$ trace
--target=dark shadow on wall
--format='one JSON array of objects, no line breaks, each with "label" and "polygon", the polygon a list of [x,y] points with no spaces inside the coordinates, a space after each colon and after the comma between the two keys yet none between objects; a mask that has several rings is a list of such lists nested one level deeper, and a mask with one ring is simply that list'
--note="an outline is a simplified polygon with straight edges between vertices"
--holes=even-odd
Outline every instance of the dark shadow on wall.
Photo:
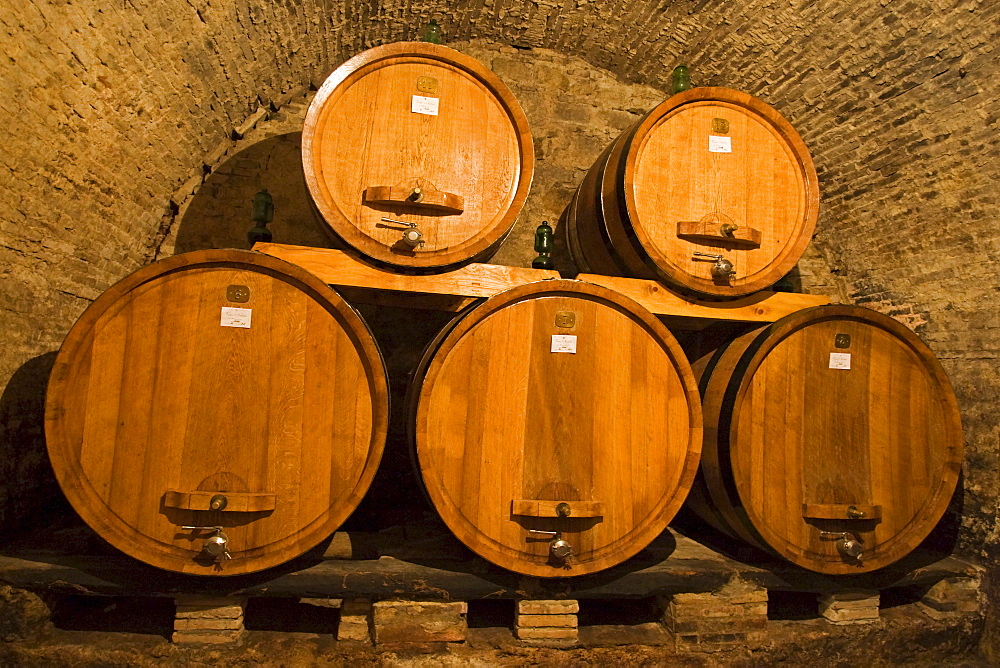
[{"label": "dark shadow on wall", "polygon": [[260,189],[266,188],[272,197],[274,208],[274,219],[268,226],[276,243],[318,247],[333,247],[332,242],[319,215],[315,211],[304,178],[301,157],[301,132],[274,136],[256,143],[234,155],[214,169],[177,222],[177,233],[174,253],[217,248],[248,248],[247,233],[254,225],[251,219],[253,198]]},{"label": "dark shadow on wall", "polygon": [[955,554],[957,550],[965,506],[965,474],[960,473],[958,483],[947,508],[939,521],[917,549],[944,554]]},{"label": "dark shadow on wall", "polygon": [[73,514],[57,483],[49,461],[45,441],[44,427],[45,397],[49,375],[56,357],[56,352],[50,352],[29,360],[15,372],[0,397],[0,545],[19,535],[47,524],[58,518]]}]

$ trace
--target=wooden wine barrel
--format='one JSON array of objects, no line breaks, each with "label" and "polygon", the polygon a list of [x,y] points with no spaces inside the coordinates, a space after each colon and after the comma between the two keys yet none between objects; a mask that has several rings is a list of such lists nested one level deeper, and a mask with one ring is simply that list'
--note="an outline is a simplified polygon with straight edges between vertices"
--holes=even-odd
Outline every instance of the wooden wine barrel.
[{"label": "wooden wine barrel", "polygon": [[[909,329],[889,317],[861,307],[834,305],[809,308],[742,336],[694,363],[704,403],[705,441],[699,477],[687,505],[711,525],[810,570],[833,575],[867,572],[889,565],[911,552],[941,520],[956,487],[963,458],[963,437],[956,399],[943,369],[928,348]],[[861,558],[842,553],[843,540],[854,540]]]},{"label": "wooden wine barrel", "polygon": [[[324,221],[339,239],[380,265],[401,270],[440,270],[473,259],[482,259],[495,250],[512,226],[526,198],[533,172],[534,158],[532,142],[526,118],[510,90],[480,62],[449,48],[435,44],[403,42],[379,46],[357,55],[335,70],[318,91],[307,113],[302,142],[304,172],[309,191]],[[411,224],[423,237],[408,244],[402,238]]]},{"label": "wooden wine barrel", "polygon": [[[464,544],[489,561],[511,571],[539,577],[561,577],[593,573],[627,560],[660,534],[678,510],[695,475],[701,442],[701,411],[692,373],[676,341],[659,321],[637,303],[609,289],[578,281],[550,280],[521,286],[497,295],[468,312],[429,347],[409,396],[416,459],[426,492],[445,523]],[[557,532],[573,552],[567,560],[552,555],[555,536],[532,532]]]},{"label": "wooden wine barrel", "polygon": [[[771,286],[793,268],[810,240],[818,216],[818,179],[807,148],[790,124],[771,107],[748,94],[724,88],[700,86],[668,98],[610,144],[589,171],[565,213],[568,247],[581,271],[658,280],[680,290],[717,298],[745,295]],[[721,256],[732,265],[733,275],[713,277],[716,259],[694,253]]]},{"label": "wooden wine barrel", "polygon": [[[337,294],[305,270],[266,255],[238,250],[208,250],[175,256],[145,267],[111,287],[87,309],[69,333],[56,359],[47,392],[46,429],[49,455],[59,483],[73,507],[92,528],[118,549],[153,566],[182,573],[225,576],[257,571],[297,557],[331,534],[359,504],[379,464],[387,430],[388,394],[382,359],[363,321]],[[231,558],[217,561],[203,546],[220,539],[213,527],[220,528]]]}]

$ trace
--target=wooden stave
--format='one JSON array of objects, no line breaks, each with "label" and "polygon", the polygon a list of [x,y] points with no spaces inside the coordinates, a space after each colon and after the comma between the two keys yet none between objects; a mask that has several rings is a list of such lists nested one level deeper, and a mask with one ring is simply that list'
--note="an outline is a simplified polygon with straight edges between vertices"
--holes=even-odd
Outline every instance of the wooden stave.
[{"label": "wooden stave", "polygon": [[[579,576],[594,573],[614,566],[635,555],[664,530],[681,506],[694,477],[701,448],[701,409],[694,381],[680,348],[659,321],[630,299],[606,288],[583,282],[558,279],[519,286],[471,307],[453,321],[428,345],[408,392],[407,398],[411,452],[424,493],[454,535],[475,553],[501,568],[527,575],[546,578]],[[473,523],[456,522],[439,487],[428,482],[429,468],[426,455],[421,457],[426,431],[421,425],[429,420],[425,399],[428,374],[432,379],[442,363],[441,348],[455,343],[489,317],[511,303],[530,298],[534,294],[557,294],[566,290],[585,295],[608,297],[638,315],[646,325],[669,336],[662,341],[670,351],[684,385],[688,402],[690,434],[683,474],[668,503],[664,504],[655,522],[649,523],[639,538],[634,538],[629,547],[595,561],[582,568],[575,564],[571,573],[525,559],[510,559],[481,544],[484,536],[476,531]]]},{"label": "wooden stave", "polygon": [[[61,488],[74,509],[87,524],[112,545],[130,556],[161,569],[200,576],[230,576],[251,573],[282,564],[303,554],[334,532],[360,503],[373,479],[383,452],[388,428],[388,382],[381,354],[366,324],[358,313],[330,287],[300,267],[267,255],[249,251],[228,249],[195,251],[170,257],[143,267],[114,284],[87,308],[67,334],[52,370],[46,397],[46,438],[49,457]],[[364,467],[342,505],[301,524],[294,533],[263,546],[253,546],[241,551],[248,553],[246,559],[236,556],[219,570],[196,565],[194,559],[201,552],[200,540],[191,542],[198,549],[186,549],[156,541],[123,522],[110,508],[100,508],[101,502],[78,462],[73,465],[70,445],[65,444],[62,423],[68,398],[66,376],[78,352],[87,345],[99,320],[115,308],[124,308],[123,298],[162,277],[201,267],[249,268],[267,275],[281,275],[311,298],[324,301],[323,308],[334,317],[362,358],[373,395],[370,439]],[[223,512],[198,511],[211,514],[212,524],[225,524]],[[149,549],[140,542],[147,539],[160,548]]]},{"label": "wooden stave", "polygon": [[[568,235],[579,240],[569,247],[574,260],[588,271],[659,281],[681,291],[715,299],[739,297],[770,287],[793,268],[809,243],[817,222],[819,202],[818,177],[810,154],[800,136],[778,112],[762,101],[746,93],[721,87],[697,87],[670,97],[625,131],[605,150],[588,172],[575,195],[573,208],[567,211]],[[644,139],[662,118],[687,104],[714,101],[737,104],[765,119],[783,138],[799,163],[806,191],[802,227],[793,244],[788,246],[781,262],[772,260],[767,271],[759,274],[753,281],[742,282],[737,286],[714,285],[706,279],[699,279],[686,272],[665,267],[666,260],[654,257],[643,229],[637,223],[634,183],[636,164],[633,146]]]},{"label": "wooden stave", "polygon": [[[958,484],[963,458],[963,440],[960,414],[952,386],[942,366],[927,346],[908,328],[891,318],[866,308],[846,305],[829,305],[804,309],[767,326],[747,332],[693,363],[702,395],[705,424],[705,441],[699,471],[686,507],[707,523],[722,532],[809,570],[829,575],[843,576],[871,572],[898,561],[914,550],[934,529],[945,513]],[[729,452],[738,430],[735,425],[745,407],[741,402],[756,371],[776,345],[801,327],[838,319],[855,319],[885,330],[924,364],[930,382],[938,391],[934,396],[941,404],[946,433],[938,449],[943,458],[939,470],[939,478],[918,512],[904,527],[877,544],[877,548],[892,547],[878,551],[874,558],[868,553],[861,564],[833,558],[815,558],[788,547],[793,541],[772,531],[755,510],[743,502]],[[865,537],[874,535],[874,530],[857,533]]]},{"label": "wooden stave", "polygon": [[[402,273],[430,273],[450,270],[469,262],[486,260],[497,251],[512,228],[526,200],[534,172],[534,148],[528,121],[515,96],[500,79],[476,59],[442,45],[420,42],[397,42],[374,47],[354,56],[333,71],[320,87],[307,112],[302,135],[303,171],[314,209],[325,223],[324,229],[334,241],[346,245],[347,249],[381,268]],[[385,245],[364,238],[341,212],[322,195],[324,189],[317,172],[314,146],[317,127],[324,105],[343,83],[348,82],[362,69],[378,62],[407,56],[421,57],[461,69],[474,77],[494,95],[512,122],[521,155],[519,180],[508,209],[489,231],[459,246],[410,257],[390,253]]]}]

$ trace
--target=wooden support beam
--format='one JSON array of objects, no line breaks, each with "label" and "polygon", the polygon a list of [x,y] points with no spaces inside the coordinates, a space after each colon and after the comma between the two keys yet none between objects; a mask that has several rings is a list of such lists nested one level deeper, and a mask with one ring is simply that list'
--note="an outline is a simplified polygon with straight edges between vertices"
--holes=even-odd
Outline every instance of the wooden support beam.
[{"label": "wooden support beam", "polygon": [[[467,564],[428,561],[412,562],[385,556],[379,559],[360,561],[322,559],[323,547],[277,568],[254,574],[221,578],[199,578],[163,571],[122,555],[102,554],[84,555],[5,548],[0,552],[0,582],[40,592],[114,596],[178,596],[188,592],[209,596],[248,597],[314,597],[356,599],[427,598],[450,600],[541,598],[552,594],[548,584],[491,566],[479,559]],[[735,576],[769,590],[836,591],[844,586],[839,576],[823,576],[779,561],[753,566],[727,558],[698,543],[669,530],[633,559],[607,571],[558,581],[566,595],[578,599],[631,599],[686,592],[714,592]],[[945,578],[981,577],[981,568],[955,558],[917,551],[897,563],[876,572],[857,576],[852,582],[857,588],[878,589],[918,584],[931,585]]]},{"label": "wooden support beam", "polygon": [[412,275],[395,273],[376,268],[340,250],[257,242],[252,249],[293,263],[309,271],[328,284],[361,288],[462,297],[489,297],[519,285],[552,278],[560,278],[557,271],[474,263],[442,274]]},{"label": "wooden support beam", "polygon": [[[460,310],[478,298],[490,297],[518,285],[560,277],[557,271],[474,263],[442,274],[412,275],[395,273],[377,268],[339,250],[257,242],[252,249],[293,263],[309,271],[325,282],[343,289],[349,299],[365,303],[451,311]],[[655,314],[669,317],[673,326],[698,329],[718,320],[753,322],[772,322],[801,309],[830,303],[829,298],[820,295],[762,292],[738,299],[725,301],[700,300],[682,295],[654,281],[580,273],[577,279],[610,288],[635,300]]]},{"label": "wooden support beam", "polygon": [[743,321],[748,322],[772,322],[801,309],[831,303],[827,296],[764,291],[734,300],[718,301],[699,300],[678,293],[655,281],[589,274],[580,274],[575,278],[612,289],[633,299],[655,314],[686,319]]}]

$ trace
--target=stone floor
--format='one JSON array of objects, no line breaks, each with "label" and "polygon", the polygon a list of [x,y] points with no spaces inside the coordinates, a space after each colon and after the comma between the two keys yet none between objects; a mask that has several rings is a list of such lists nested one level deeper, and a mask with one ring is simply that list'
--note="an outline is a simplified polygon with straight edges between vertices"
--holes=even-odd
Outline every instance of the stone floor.
[{"label": "stone floor", "polygon": [[240,643],[225,647],[186,647],[169,642],[174,610],[167,599],[144,599],[81,597],[57,605],[51,621],[19,634],[9,634],[0,645],[0,665],[39,666],[173,665],[284,666],[317,665],[384,666],[490,666],[527,665],[550,666],[739,666],[806,665],[814,661],[829,665],[898,666],[965,666],[978,668],[990,665],[976,656],[976,642],[981,631],[981,617],[972,615],[941,622],[928,617],[915,602],[888,602],[877,624],[838,627],[820,618],[811,602],[781,599],[773,605],[763,640],[754,649],[737,645],[711,652],[679,651],[663,625],[649,619],[634,602],[617,607],[620,616],[632,616],[636,624],[608,624],[616,607],[606,606],[581,615],[580,646],[569,649],[533,648],[515,638],[504,602],[471,607],[468,639],[461,643],[416,643],[372,645],[361,641],[336,641],[337,610],[323,610],[289,601],[251,601],[246,618],[247,631]]}]

